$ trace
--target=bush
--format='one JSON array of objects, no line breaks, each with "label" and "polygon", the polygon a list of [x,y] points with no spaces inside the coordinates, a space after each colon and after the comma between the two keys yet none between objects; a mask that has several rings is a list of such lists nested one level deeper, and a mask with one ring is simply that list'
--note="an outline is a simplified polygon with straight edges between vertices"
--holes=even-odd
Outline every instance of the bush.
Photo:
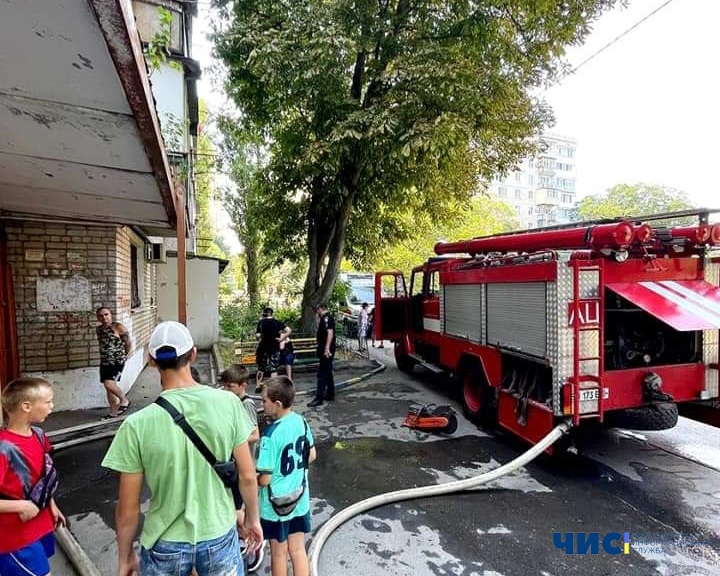
[{"label": "bush", "polygon": [[297,330],[300,324],[300,310],[297,308],[281,308],[274,311],[274,317],[289,326],[293,331]]},{"label": "bush", "polygon": [[[220,305],[220,328],[225,336],[234,340],[241,340],[254,339],[257,323],[260,318],[260,312],[266,305],[255,308],[250,308],[247,303],[238,300]],[[289,326],[296,332],[300,324],[300,311],[296,308],[282,308],[274,311],[274,317]]]},{"label": "bush", "polygon": [[219,312],[220,322],[220,327],[224,335],[229,338],[235,340],[242,340],[250,338],[254,339],[255,331],[259,315],[258,311],[250,308],[242,302],[235,301],[221,305]]}]

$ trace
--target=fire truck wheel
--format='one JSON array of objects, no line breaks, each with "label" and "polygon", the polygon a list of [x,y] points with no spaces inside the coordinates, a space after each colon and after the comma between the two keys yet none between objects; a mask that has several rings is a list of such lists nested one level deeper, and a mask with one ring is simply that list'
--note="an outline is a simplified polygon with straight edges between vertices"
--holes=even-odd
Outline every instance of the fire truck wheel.
[{"label": "fire truck wheel", "polygon": [[493,428],[496,422],[496,411],[493,390],[488,384],[480,366],[474,365],[466,368],[462,376],[462,402],[465,415],[469,420],[484,428]]},{"label": "fire truck wheel", "polygon": [[415,362],[410,356],[405,353],[404,347],[397,343],[395,345],[395,358],[396,364],[399,370],[408,374],[412,374],[414,370]]},{"label": "fire truck wheel", "polygon": [[638,408],[632,408],[608,413],[606,421],[609,426],[634,430],[644,430],[648,431],[669,429],[674,427],[677,423],[678,417],[678,409],[676,403],[664,402]]}]

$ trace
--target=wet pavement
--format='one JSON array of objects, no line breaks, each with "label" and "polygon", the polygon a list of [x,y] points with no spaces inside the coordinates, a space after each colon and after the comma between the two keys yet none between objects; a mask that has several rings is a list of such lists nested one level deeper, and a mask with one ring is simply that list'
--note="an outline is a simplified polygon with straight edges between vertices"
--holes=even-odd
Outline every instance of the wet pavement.
[{"label": "wet pavement", "polygon": [[[720,575],[720,472],[631,438],[608,433],[601,435],[583,457],[560,461],[543,458],[482,488],[465,493],[392,504],[372,510],[348,522],[329,538],[320,559],[321,576],[357,575],[441,576],[446,575],[508,576],[578,574],[629,575]],[[459,415],[459,429],[451,436],[422,433],[401,426],[409,402],[455,403],[440,384],[418,376],[410,377],[395,369],[388,348],[372,351],[374,357],[388,364],[387,370],[345,389],[334,401],[314,410],[307,407],[308,397],[299,397],[296,409],[307,417],[315,433],[318,456],[309,476],[315,530],[335,512],[361,499],[388,491],[471,477],[510,461],[527,447],[507,436],[485,434]],[[60,451],[55,458],[64,478],[58,500],[71,521],[74,534],[104,574],[115,575],[113,516],[117,488],[115,475],[98,467],[110,441],[103,440]],[[568,555],[553,545],[553,532],[583,532],[590,533],[629,532],[633,537],[629,554],[612,555],[605,552]],[[674,542],[642,546],[636,534],[675,535]],[[699,535],[694,544],[677,538],[690,533]],[[256,573],[270,574],[268,558]]]}]

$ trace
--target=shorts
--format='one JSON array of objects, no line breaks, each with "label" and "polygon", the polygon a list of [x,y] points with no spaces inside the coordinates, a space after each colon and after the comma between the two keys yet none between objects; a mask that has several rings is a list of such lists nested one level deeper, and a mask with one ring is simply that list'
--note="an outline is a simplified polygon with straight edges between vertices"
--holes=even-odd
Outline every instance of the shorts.
[{"label": "shorts", "polygon": [[117,364],[107,365],[100,365],[100,382],[103,383],[108,380],[113,380],[117,382],[120,378],[125,365],[122,363]]},{"label": "shorts", "polygon": [[258,364],[258,370],[262,372],[264,376],[268,377],[273,373],[278,371],[279,363],[279,353],[275,352],[270,354],[262,354],[260,358],[260,362]]},{"label": "shorts", "polygon": [[140,573],[144,576],[165,576],[179,574],[190,574],[194,566],[199,576],[212,576],[216,575],[231,576],[242,576],[244,572],[236,528],[234,526],[230,531],[218,538],[193,544],[158,540],[151,549],[141,548],[140,559]]},{"label": "shorts", "polygon": [[285,542],[289,535],[295,533],[310,533],[312,529],[310,512],[302,516],[296,517],[283,521],[273,521],[261,519],[261,525],[263,530],[264,538],[270,540],[275,540],[279,542]]},{"label": "shorts", "polygon": [[291,366],[294,364],[294,360],[295,356],[293,353],[285,353],[281,352],[280,354],[279,365],[284,366]]},{"label": "shorts", "polygon": [[0,573],[3,576],[46,576],[50,571],[49,558],[54,555],[55,549],[55,541],[53,533],[49,533],[36,541],[20,549],[7,553],[0,553]]}]

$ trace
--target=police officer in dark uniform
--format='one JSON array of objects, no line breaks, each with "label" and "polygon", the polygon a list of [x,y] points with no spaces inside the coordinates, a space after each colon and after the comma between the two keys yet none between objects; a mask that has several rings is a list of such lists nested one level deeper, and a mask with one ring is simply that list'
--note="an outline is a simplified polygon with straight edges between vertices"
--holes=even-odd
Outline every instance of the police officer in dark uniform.
[{"label": "police officer in dark uniform", "polygon": [[316,352],[319,359],[319,366],[317,374],[317,385],[315,397],[307,406],[311,407],[321,406],[325,400],[332,401],[335,395],[335,386],[333,372],[333,361],[336,348],[335,327],[335,323],[334,319],[328,311],[326,304],[321,304],[317,306],[316,311],[319,317],[319,322],[316,337],[317,347]]}]

